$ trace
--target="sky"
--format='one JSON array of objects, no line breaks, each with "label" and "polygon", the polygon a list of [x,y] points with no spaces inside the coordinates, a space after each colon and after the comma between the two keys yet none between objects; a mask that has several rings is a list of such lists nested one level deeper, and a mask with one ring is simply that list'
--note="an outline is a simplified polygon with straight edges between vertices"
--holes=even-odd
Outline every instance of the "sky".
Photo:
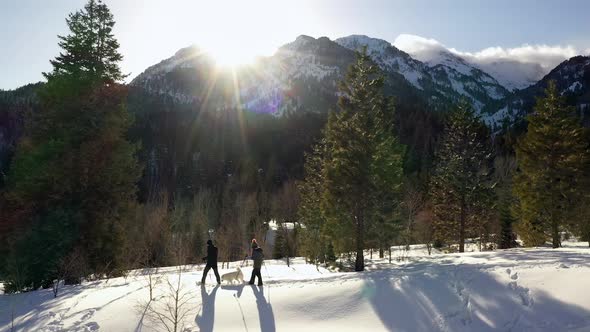
[{"label": "sky", "polygon": [[[123,71],[133,78],[148,67],[172,55],[181,48],[194,44],[212,53],[222,63],[245,62],[257,55],[270,55],[280,46],[292,41],[299,35],[304,34],[316,37],[326,36],[332,39],[353,34],[364,34],[394,43],[400,34],[420,36],[465,54],[511,54],[518,59],[522,54],[521,50],[532,50],[534,60],[537,53],[554,52],[563,57],[590,53],[590,1],[584,0],[394,0],[295,0],[291,1],[271,0],[103,0],[111,9],[116,19],[115,34],[121,45]],[[57,35],[68,34],[65,19],[69,13],[81,9],[87,0],[0,0],[0,89],[12,89],[25,84],[42,80],[42,72],[51,70],[49,60],[59,54]]]}]

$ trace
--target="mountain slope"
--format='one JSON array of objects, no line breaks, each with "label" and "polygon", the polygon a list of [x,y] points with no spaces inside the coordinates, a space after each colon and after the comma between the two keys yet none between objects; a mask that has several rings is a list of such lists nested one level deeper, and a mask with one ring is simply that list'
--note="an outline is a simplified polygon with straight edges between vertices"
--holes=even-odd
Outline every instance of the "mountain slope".
[{"label": "mountain slope", "polygon": [[354,51],[365,45],[370,56],[382,69],[386,77],[387,93],[398,97],[399,102],[420,98],[428,103],[434,109],[445,109],[461,98],[466,98],[472,102],[476,111],[486,113],[496,108],[497,102],[508,95],[508,91],[486,73],[449,54],[445,62],[434,64],[424,64],[383,40],[357,35],[353,35],[333,41],[325,37],[315,39],[308,36],[300,36],[294,41],[281,47],[273,56],[260,58],[254,64],[238,68],[235,72],[218,68],[212,59],[195,47],[184,49],[178,52],[171,58],[151,67],[132,81],[131,85],[142,89],[152,95],[159,95],[176,103],[188,105],[201,109],[242,109],[262,113],[282,114],[302,109],[317,112],[325,112],[334,107],[337,94],[337,82],[342,79],[347,68],[354,60]]},{"label": "mountain slope", "polygon": [[436,62],[423,62],[416,60],[406,53],[398,49],[386,41],[359,35],[354,35],[337,39],[336,42],[350,49],[359,49],[363,46],[367,46],[367,52],[385,72],[398,72],[417,88],[423,91],[426,96],[432,98],[443,98],[452,103],[461,98],[466,98],[472,102],[474,107],[478,111],[486,111],[493,108],[484,109],[489,105],[506,97],[510,93],[492,77],[476,67],[472,66],[462,59],[448,52],[441,51]]},{"label": "mountain slope", "polygon": [[[524,56],[517,57],[507,54],[500,48],[489,48],[477,53],[471,53],[461,52],[446,46],[436,40],[408,34],[400,34],[394,42],[394,45],[400,49],[410,54],[413,58],[432,65],[443,63],[449,56],[460,59],[472,67],[477,68],[488,74],[492,77],[502,86],[510,91],[523,89],[534,84],[547,74],[551,68],[550,63],[555,60],[545,60],[543,65],[533,58]],[[531,50],[520,50],[525,53]]]},{"label": "mountain slope", "polygon": [[491,126],[496,128],[507,127],[523,119],[534,107],[536,98],[544,95],[544,90],[547,88],[549,81],[554,81],[562,95],[566,97],[567,102],[575,106],[583,113],[590,110],[590,57],[586,56],[576,56],[564,61],[545,76],[541,80],[527,88],[516,92],[511,96],[505,100],[501,108],[493,114],[484,119]]}]

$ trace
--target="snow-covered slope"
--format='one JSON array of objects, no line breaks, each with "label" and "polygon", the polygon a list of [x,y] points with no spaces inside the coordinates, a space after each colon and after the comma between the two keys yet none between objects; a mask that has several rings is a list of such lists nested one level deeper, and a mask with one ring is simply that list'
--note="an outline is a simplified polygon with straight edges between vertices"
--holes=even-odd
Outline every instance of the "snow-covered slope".
[{"label": "snow-covered slope", "polygon": [[327,111],[326,105],[336,101],[336,84],[354,57],[354,53],[324,37],[316,39],[308,36],[299,36],[295,41],[280,48],[274,56],[259,58],[255,63],[232,69],[217,67],[213,59],[195,47],[189,47],[178,52],[171,58],[149,68],[131,82],[132,86],[152,95],[161,96],[175,102],[213,110],[239,108],[261,113],[271,113],[277,115],[301,107],[313,111]]},{"label": "snow-covered slope", "polygon": [[[454,254],[434,254],[429,257],[423,247],[413,246],[408,260],[396,261],[407,253],[393,251],[393,265],[385,259],[367,259],[367,271],[360,273],[339,273],[305,264],[300,258],[290,267],[279,261],[267,261],[262,273],[266,284],[262,287],[235,284],[216,287],[209,278],[204,288],[194,284],[200,277],[202,268],[194,266],[184,271],[181,278],[182,294],[186,294],[186,314],[181,331],[417,331],[590,331],[590,298],[586,290],[590,289],[590,250],[585,243],[565,243],[566,247],[559,249],[540,248]],[[137,270],[128,277],[64,287],[61,294],[54,299],[50,289],[15,295],[0,295],[0,331],[11,331],[11,317],[14,312],[14,331],[164,331],[146,305],[148,298],[147,277]],[[155,275],[162,278],[155,291],[155,300],[150,302],[150,307],[158,312],[169,298],[167,280],[176,281],[176,268],[165,268]],[[244,266],[243,271],[247,278],[252,268]],[[239,264],[232,262],[232,269]]]},{"label": "snow-covered slope", "polygon": [[332,41],[326,37],[315,38],[302,35],[292,42],[281,47],[273,56],[260,58],[253,64],[240,67],[234,71],[216,67],[213,59],[196,47],[190,47],[179,51],[174,56],[151,67],[134,79],[131,84],[136,89],[142,89],[145,93],[195,108],[214,110],[236,108],[278,115],[300,109],[324,112],[334,107],[337,94],[337,82],[342,79],[347,68],[354,60],[354,52],[366,44],[369,55],[383,70],[386,76],[387,92],[396,96],[401,102],[419,96],[435,109],[443,109],[463,98],[470,100],[476,111],[487,111],[498,100],[506,96],[508,92],[490,76],[456,57],[446,54],[444,60],[437,63],[424,63],[399,50],[386,41],[361,35],[353,35]]},{"label": "snow-covered slope", "polygon": [[563,62],[546,75],[543,79],[527,88],[516,92],[506,100],[498,111],[484,119],[491,127],[499,127],[509,125],[521,119],[532,111],[537,97],[542,97],[550,81],[554,81],[561,94],[567,98],[568,102],[583,111],[590,109],[590,57],[586,56],[576,56]]},{"label": "snow-covered slope", "polygon": [[570,49],[553,48],[545,46],[537,47],[526,45],[520,48],[510,49],[504,49],[500,47],[491,47],[475,53],[463,52],[448,47],[436,40],[408,34],[403,34],[398,36],[394,42],[395,46],[408,53],[414,58],[423,62],[431,64],[443,63],[449,55],[462,60],[470,67],[479,69],[491,76],[502,86],[510,91],[523,89],[537,82],[561,61],[567,58],[566,54],[571,53]]},{"label": "snow-covered slope", "polygon": [[419,89],[423,90],[423,86],[421,85],[420,81],[427,79],[427,67],[419,61],[413,59],[406,53],[394,47],[387,41],[362,35],[352,35],[350,36],[336,39],[335,42],[351,50],[358,50],[366,45],[367,52],[371,57],[384,71],[397,72],[399,73],[414,86]]},{"label": "snow-covered slope", "polygon": [[464,97],[472,103],[476,111],[489,111],[486,106],[491,105],[509,95],[509,91],[502,86],[492,77],[477,67],[470,64],[461,58],[445,50],[440,50],[431,56],[427,62],[416,60],[406,53],[396,48],[387,41],[360,35],[347,36],[336,40],[339,44],[350,49],[357,50],[363,46],[367,46],[367,52],[380,67],[386,72],[397,72],[401,74],[413,85],[424,92],[427,97],[446,98],[450,102],[454,102]]}]

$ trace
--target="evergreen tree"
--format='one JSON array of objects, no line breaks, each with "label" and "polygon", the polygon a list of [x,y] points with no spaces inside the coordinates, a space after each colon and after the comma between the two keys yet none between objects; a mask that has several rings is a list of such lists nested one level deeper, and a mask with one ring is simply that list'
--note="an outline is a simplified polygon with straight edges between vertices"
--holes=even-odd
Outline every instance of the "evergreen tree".
[{"label": "evergreen tree", "polygon": [[59,36],[59,45],[64,51],[54,59],[50,61],[53,67],[53,72],[43,74],[49,80],[59,77],[84,76],[89,78],[115,82],[122,80],[125,76],[121,72],[119,64],[123,57],[119,52],[119,44],[113,34],[112,30],[115,24],[114,17],[106,5],[100,0],[89,0],[83,9],[69,15],[66,21],[71,34],[64,36]]},{"label": "evergreen tree", "polygon": [[481,229],[491,203],[491,186],[489,182],[488,162],[491,156],[491,149],[489,143],[489,134],[486,127],[474,114],[467,102],[461,102],[456,109],[451,113],[438,150],[436,154],[437,163],[432,180],[431,193],[435,216],[435,236],[440,241],[459,241],[459,252],[464,252],[466,237]]},{"label": "evergreen tree", "polygon": [[[122,78],[118,64],[121,57],[117,51],[118,44],[110,32],[114,22],[108,8],[99,1],[90,0],[84,10],[71,14],[67,21],[72,34],[62,38],[63,52],[52,63],[55,69],[46,75],[48,82],[40,92],[41,106],[19,144],[8,175],[6,196],[12,208],[10,213],[18,214],[20,223],[14,233],[17,240],[12,249],[12,256],[32,257],[22,262],[25,270],[31,272],[22,287],[38,287],[52,281],[55,277],[54,263],[76,247],[82,249],[91,271],[96,274],[114,274],[122,272],[121,252],[125,236],[123,222],[131,216],[136,196],[136,183],[141,173],[136,158],[137,146],[127,141],[126,136],[132,120],[125,107],[127,88],[115,82]],[[37,265],[37,260],[47,256],[49,251],[52,258],[42,265]],[[33,248],[26,243],[36,243]],[[18,230],[31,229],[24,233]]]},{"label": "evergreen tree", "polygon": [[284,225],[280,224],[275,232],[275,236],[272,255],[273,259],[280,259],[285,257],[289,255],[289,249],[286,242],[287,240],[286,238],[288,235]]},{"label": "evergreen tree", "polygon": [[500,232],[497,241],[499,249],[508,249],[516,246],[516,236],[514,227],[515,221],[511,208],[514,202],[514,197],[512,193],[513,181],[513,176],[516,169],[516,159],[514,155],[510,154],[503,156],[497,156],[494,161],[495,181],[495,191],[497,199],[496,209],[496,215],[499,221]]},{"label": "evergreen tree", "polygon": [[384,79],[377,66],[370,59],[365,50],[357,54],[357,62],[350,66],[345,78],[339,85],[341,95],[338,102],[340,112],[331,114],[325,130],[326,148],[328,152],[324,160],[324,184],[322,200],[322,210],[332,228],[338,229],[338,234],[353,234],[354,248],[356,252],[355,271],[364,271],[364,254],[366,232],[385,202],[389,205],[395,205],[389,194],[398,190],[401,183],[404,148],[394,136],[392,123],[394,109],[392,99],[383,95]]},{"label": "evergreen tree", "polygon": [[533,113],[528,116],[528,131],[516,144],[516,153],[519,169],[515,177],[514,192],[518,200],[515,210],[520,218],[519,232],[526,245],[540,245],[550,238],[555,249],[561,245],[560,232],[572,215],[581,201],[585,201],[584,193],[588,175],[586,173],[590,159],[587,131],[579,123],[575,116],[575,107],[567,106],[564,98],[560,95],[554,82],[550,82],[546,91],[546,97],[538,99]]},{"label": "evergreen tree", "polygon": [[326,260],[325,255],[326,244],[325,231],[324,227],[326,222],[321,210],[321,197],[323,190],[323,159],[325,152],[325,143],[322,141],[312,147],[312,151],[305,154],[304,174],[305,180],[300,182],[298,186],[300,194],[300,203],[298,209],[298,214],[299,218],[305,226],[300,233],[300,239],[302,251],[311,262],[317,264]]}]

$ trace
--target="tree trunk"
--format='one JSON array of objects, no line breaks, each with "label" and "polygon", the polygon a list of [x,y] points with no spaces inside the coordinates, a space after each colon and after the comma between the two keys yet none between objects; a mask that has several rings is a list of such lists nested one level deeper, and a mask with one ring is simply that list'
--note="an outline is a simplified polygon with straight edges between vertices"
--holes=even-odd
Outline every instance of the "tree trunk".
[{"label": "tree trunk", "polygon": [[552,220],[552,247],[555,248],[559,248],[560,246],[560,237],[558,224],[556,220],[554,220],[556,219]]},{"label": "tree trunk", "polygon": [[379,249],[379,258],[382,258],[380,259],[384,258],[384,249],[382,245]]},{"label": "tree trunk", "polygon": [[461,204],[460,220],[459,243],[459,252],[463,253],[465,249],[465,218],[466,220],[465,204],[463,201]]},{"label": "tree trunk", "polygon": [[391,250],[391,246],[388,247],[389,258],[389,262],[391,265],[392,261]]},{"label": "tree trunk", "polygon": [[362,214],[357,214],[357,228],[356,247],[356,251],[355,271],[364,271],[364,255],[363,251],[364,247],[364,222]]}]

